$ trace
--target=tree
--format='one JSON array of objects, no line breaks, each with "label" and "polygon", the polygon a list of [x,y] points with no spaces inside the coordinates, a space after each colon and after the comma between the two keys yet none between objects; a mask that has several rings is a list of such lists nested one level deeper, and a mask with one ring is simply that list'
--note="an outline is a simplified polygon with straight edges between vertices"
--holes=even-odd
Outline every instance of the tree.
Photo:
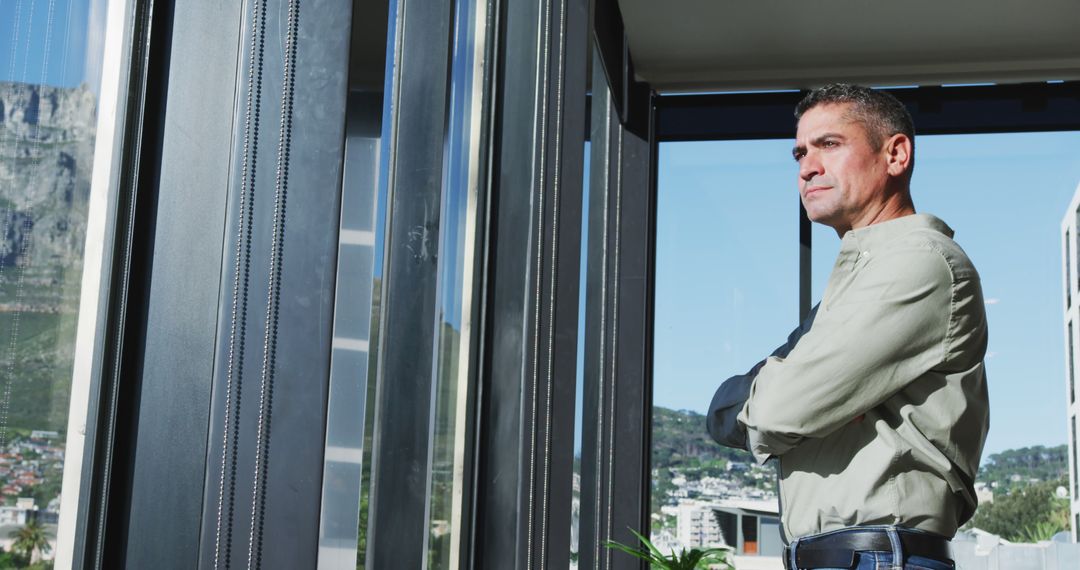
[{"label": "tree", "polygon": [[27,522],[24,526],[10,533],[9,536],[15,539],[12,545],[12,551],[22,555],[28,560],[32,560],[34,552],[39,552],[43,554],[49,553],[51,549],[44,527],[36,521],[32,520]]},{"label": "tree", "polygon": [[1033,542],[1047,539],[1059,532],[1068,528],[1069,508],[1067,499],[1059,499],[1055,492],[1057,487],[1067,484],[1063,479],[1030,485],[1025,488],[1013,490],[1010,494],[995,498],[995,502],[980,505],[969,525],[1003,537],[1007,540],[1021,542]]},{"label": "tree", "polygon": [[0,568],[15,568],[26,565],[22,559],[22,558],[10,552],[4,551],[0,548]]},{"label": "tree", "polygon": [[1017,488],[1029,486],[1031,480],[1046,481],[1054,481],[1068,477],[1067,446],[1063,444],[1055,447],[1036,446],[1007,450],[989,456],[986,462],[980,469],[977,479],[992,486],[997,493],[1009,493]]}]

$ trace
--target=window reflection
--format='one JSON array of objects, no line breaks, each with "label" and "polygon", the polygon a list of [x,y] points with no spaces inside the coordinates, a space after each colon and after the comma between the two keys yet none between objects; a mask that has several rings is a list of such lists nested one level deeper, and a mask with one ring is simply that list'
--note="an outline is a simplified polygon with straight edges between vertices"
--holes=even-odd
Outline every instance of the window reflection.
[{"label": "window reflection", "polygon": [[578,323],[575,386],[574,457],[572,471],[572,496],[570,530],[570,569],[578,569],[580,536],[581,463],[582,457],[584,382],[584,368],[586,325],[585,312],[588,259],[589,185],[591,161],[591,141],[584,142],[582,206],[579,279]]},{"label": "window reflection", "polygon": [[454,3],[455,31],[451,62],[450,108],[444,171],[439,254],[439,279],[436,340],[437,346],[431,467],[428,551],[427,567],[433,569],[457,568],[461,563],[466,533],[466,481],[470,395],[476,373],[475,321],[479,313],[477,279],[478,274],[480,205],[484,199],[483,150],[486,139],[484,131],[484,86],[486,79],[483,63],[486,57],[488,36],[487,17],[488,3],[482,0],[458,0]]},{"label": "window reflection", "polygon": [[74,502],[61,502],[76,334],[94,154],[104,30],[105,2],[87,0],[56,0],[48,2],[9,2],[0,4],[0,55],[0,108],[0,547],[0,565],[22,567],[32,560],[51,560],[56,554],[56,533],[61,511],[73,516]]},{"label": "window reflection", "polygon": [[1072,290],[1070,277],[1071,273],[1072,260],[1071,247],[1071,234],[1067,229],[1066,231],[1064,241],[1065,258],[1064,281],[1064,287],[1066,295],[1066,306],[1067,308],[1071,306],[1071,294]]}]

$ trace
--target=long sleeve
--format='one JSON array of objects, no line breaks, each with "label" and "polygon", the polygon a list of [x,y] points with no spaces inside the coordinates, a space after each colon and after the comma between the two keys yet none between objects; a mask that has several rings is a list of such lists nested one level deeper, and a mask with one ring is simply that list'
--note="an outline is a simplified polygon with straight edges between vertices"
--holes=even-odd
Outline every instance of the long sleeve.
[{"label": "long sleeve", "polygon": [[879,257],[856,262],[865,264],[844,291],[827,293],[813,325],[786,357],[770,356],[751,383],[749,396],[737,419],[746,428],[749,449],[761,463],[774,455],[782,455],[804,439],[824,437],[876,406],[942,361],[946,355],[951,308],[952,274],[942,255],[929,248],[903,248]]},{"label": "long sleeve", "polygon": [[[707,429],[712,438],[719,443],[725,446],[744,450],[748,449],[746,431],[737,418],[749,396],[752,382],[767,360],[761,360],[745,374],[730,377],[722,383],[713,396],[706,419]],[[786,342],[775,350],[770,356],[781,358],[786,357],[796,345],[801,337],[811,328],[817,311],[816,305],[801,324],[789,334]]]}]

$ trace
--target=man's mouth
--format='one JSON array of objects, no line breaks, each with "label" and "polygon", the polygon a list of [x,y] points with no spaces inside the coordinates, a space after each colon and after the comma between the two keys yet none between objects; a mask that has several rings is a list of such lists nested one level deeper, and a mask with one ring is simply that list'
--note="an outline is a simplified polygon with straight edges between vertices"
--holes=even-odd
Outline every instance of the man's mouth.
[{"label": "man's mouth", "polygon": [[804,193],[804,197],[809,197],[813,194],[819,192],[830,189],[832,186],[824,186],[816,185],[814,186],[809,186],[805,188]]}]

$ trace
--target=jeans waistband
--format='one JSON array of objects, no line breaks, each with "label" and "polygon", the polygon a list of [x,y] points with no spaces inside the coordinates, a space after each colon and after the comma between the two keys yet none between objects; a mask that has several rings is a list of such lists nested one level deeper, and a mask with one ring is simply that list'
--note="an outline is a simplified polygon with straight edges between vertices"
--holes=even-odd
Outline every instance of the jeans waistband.
[{"label": "jeans waistband", "polygon": [[951,556],[948,539],[940,535],[903,527],[891,526],[858,526],[797,538],[785,549],[784,556],[785,569],[835,568],[852,567],[859,552],[877,551],[892,552],[893,569],[902,570],[904,561],[909,556],[915,555],[940,560],[950,560]]}]

